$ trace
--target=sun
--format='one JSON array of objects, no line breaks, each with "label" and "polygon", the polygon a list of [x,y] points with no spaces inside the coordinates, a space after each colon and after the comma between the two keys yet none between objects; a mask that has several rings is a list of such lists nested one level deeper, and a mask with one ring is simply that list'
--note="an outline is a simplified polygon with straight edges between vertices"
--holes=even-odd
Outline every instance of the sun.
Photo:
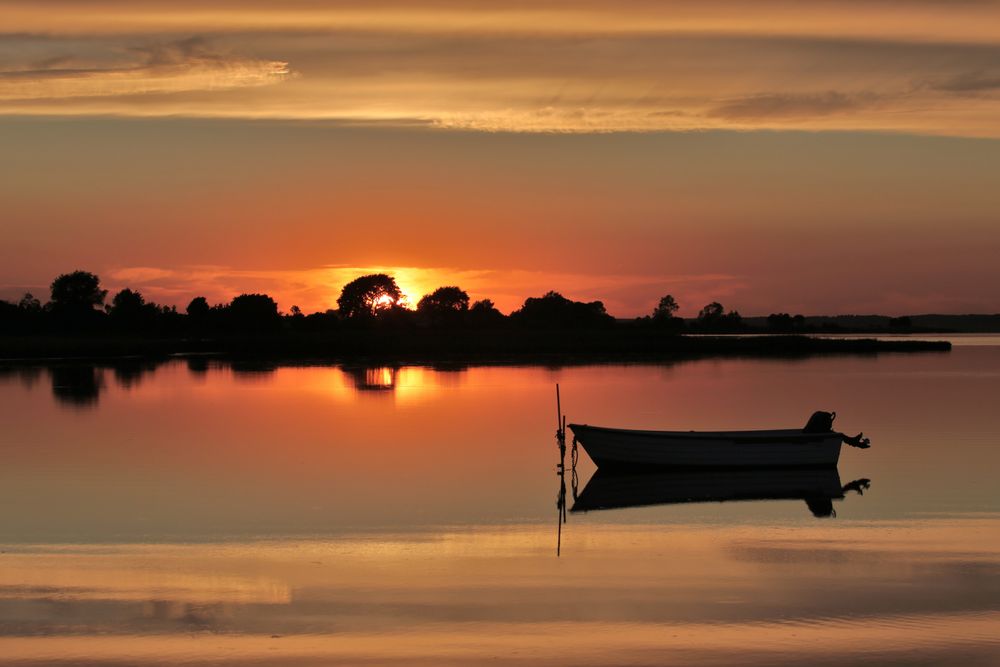
[{"label": "sun", "polygon": [[395,298],[390,294],[382,294],[374,299],[373,306],[374,310],[385,310],[395,307],[412,309],[410,298],[407,292],[401,289],[399,297]]},{"label": "sun", "polygon": [[386,309],[391,307],[397,303],[396,299],[394,299],[391,295],[387,294],[383,294],[375,299],[374,305],[376,309]]}]

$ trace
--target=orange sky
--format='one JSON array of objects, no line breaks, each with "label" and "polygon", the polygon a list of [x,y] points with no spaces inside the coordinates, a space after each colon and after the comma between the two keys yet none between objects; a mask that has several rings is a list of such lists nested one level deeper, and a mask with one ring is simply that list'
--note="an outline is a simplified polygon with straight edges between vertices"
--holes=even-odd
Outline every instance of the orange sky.
[{"label": "orange sky", "polygon": [[80,267],[97,271],[112,290],[131,285],[154,299],[183,306],[198,293],[220,302],[243,290],[271,292],[283,308],[324,309],[333,305],[340,286],[358,273],[382,267],[396,273],[412,299],[442,284],[458,284],[508,310],[551,288],[578,299],[603,299],[615,315],[646,313],[663,293],[674,292],[687,315],[714,298],[749,315],[775,311],[916,313],[1000,310],[996,175],[1000,163],[1000,3],[884,2],[745,3],[729,0],[614,3],[594,0],[524,2],[262,1],[85,2],[0,0],[0,200],[3,204],[0,299],[41,291],[56,274]]}]

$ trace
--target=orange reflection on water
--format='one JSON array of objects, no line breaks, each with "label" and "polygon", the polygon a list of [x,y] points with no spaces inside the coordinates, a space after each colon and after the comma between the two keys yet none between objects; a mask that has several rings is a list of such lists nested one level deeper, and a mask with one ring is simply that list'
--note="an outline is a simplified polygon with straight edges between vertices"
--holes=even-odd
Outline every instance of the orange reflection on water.
[{"label": "orange reflection on water", "polygon": [[648,623],[473,623],[459,627],[435,626],[398,634],[352,632],[300,635],[205,636],[197,633],[161,636],[22,638],[1,641],[5,656],[9,661],[74,661],[81,655],[95,661],[123,661],[135,666],[192,663],[276,665],[387,664],[426,665],[481,663],[531,665],[575,664],[589,665],[654,660],[659,664],[748,665],[805,664],[825,661],[874,660],[883,665],[912,665],[916,659],[947,662],[956,655],[988,659],[996,649],[994,640],[999,613],[899,616],[881,618],[876,626],[857,621],[834,625],[737,623],[727,625],[724,631],[716,624],[681,623],[667,627]]},{"label": "orange reflection on water", "polygon": [[197,660],[236,664],[251,661],[277,665],[293,661],[434,664],[441,661],[587,664],[657,662],[800,664],[814,660],[879,659],[883,665],[961,651],[982,656],[997,650],[997,579],[969,574],[1000,567],[1000,517],[864,524],[788,526],[612,525],[577,522],[568,525],[563,559],[552,558],[552,531],[538,526],[486,527],[412,535],[384,533],[338,539],[198,544],[24,546],[4,555],[0,587],[0,618],[20,617],[19,632],[0,634],[0,652],[6,660],[64,661],[84,656],[91,661],[124,661],[138,665]]},{"label": "orange reflection on water", "polygon": [[[419,526],[548,518],[554,482],[554,382],[562,382],[564,410],[572,421],[649,428],[684,429],[769,428],[799,425],[815,409],[837,409],[839,428],[871,435],[875,446],[863,452],[845,448],[840,470],[843,481],[872,477],[876,492],[851,505],[848,516],[908,516],[914,512],[989,509],[997,505],[994,471],[1000,463],[995,405],[1000,399],[1000,348],[962,346],[950,354],[812,359],[791,361],[710,360],[669,365],[548,367],[476,367],[442,370],[425,367],[272,366],[189,361],[171,362],[142,374],[102,368],[80,376],[99,386],[100,395],[85,405],[66,405],[64,395],[54,395],[48,371],[0,381],[4,468],[0,469],[0,540],[37,541],[187,536],[328,534],[351,527]],[[802,503],[773,503],[762,510],[770,516],[799,516]],[[583,454],[579,472],[584,485],[593,467]],[[670,517],[689,517],[698,509],[673,508]],[[707,515],[737,516],[744,510],[727,508]]]}]

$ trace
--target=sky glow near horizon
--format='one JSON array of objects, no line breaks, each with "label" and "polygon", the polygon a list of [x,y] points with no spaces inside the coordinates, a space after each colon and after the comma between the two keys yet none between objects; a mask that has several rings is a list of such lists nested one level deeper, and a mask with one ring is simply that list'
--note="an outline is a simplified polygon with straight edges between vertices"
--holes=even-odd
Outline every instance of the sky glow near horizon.
[{"label": "sky glow near horizon", "polygon": [[854,2],[765,0],[752,7],[730,0],[611,3],[596,0],[375,2],[0,1],[0,192],[4,236],[0,299],[42,292],[56,274],[78,268],[95,270],[112,290],[130,285],[155,300],[182,306],[198,293],[223,302],[240,292],[267,291],[286,309],[323,310],[334,305],[347,270],[381,268],[397,274],[412,302],[438,285],[457,284],[509,312],[526,298],[554,288],[575,299],[602,299],[615,315],[647,313],[661,294],[674,292],[688,316],[713,299],[746,314],[864,312],[1000,312],[996,175],[1000,166],[1000,2],[915,0]]}]

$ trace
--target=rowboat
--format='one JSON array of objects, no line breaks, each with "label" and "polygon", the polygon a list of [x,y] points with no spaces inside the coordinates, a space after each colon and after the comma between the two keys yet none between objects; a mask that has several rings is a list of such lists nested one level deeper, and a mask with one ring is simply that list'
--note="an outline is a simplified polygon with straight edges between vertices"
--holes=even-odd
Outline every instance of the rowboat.
[{"label": "rowboat", "polygon": [[[575,424],[568,425],[575,438],[598,467],[641,468],[660,467],[702,468],[707,467],[758,468],[791,467],[835,467],[838,463],[842,442],[866,449],[869,441],[860,434],[851,438],[828,427],[821,429],[812,428],[813,419],[805,429],[794,429],[730,431],[668,431],[636,430]],[[816,413],[828,416],[830,425],[836,413]]]},{"label": "rowboat", "polygon": [[862,479],[843,486],[836,468],[794,468],[764,469],[696,470],[672,470],[636,473],[599,468],[581,492],[570,511],[574,513],[659,505],[777,500],[803,500],[815,517],[825,517],[834,515],[832,501],[843,499],[847,490],[860,492],[868,488],[869,480]]}]

